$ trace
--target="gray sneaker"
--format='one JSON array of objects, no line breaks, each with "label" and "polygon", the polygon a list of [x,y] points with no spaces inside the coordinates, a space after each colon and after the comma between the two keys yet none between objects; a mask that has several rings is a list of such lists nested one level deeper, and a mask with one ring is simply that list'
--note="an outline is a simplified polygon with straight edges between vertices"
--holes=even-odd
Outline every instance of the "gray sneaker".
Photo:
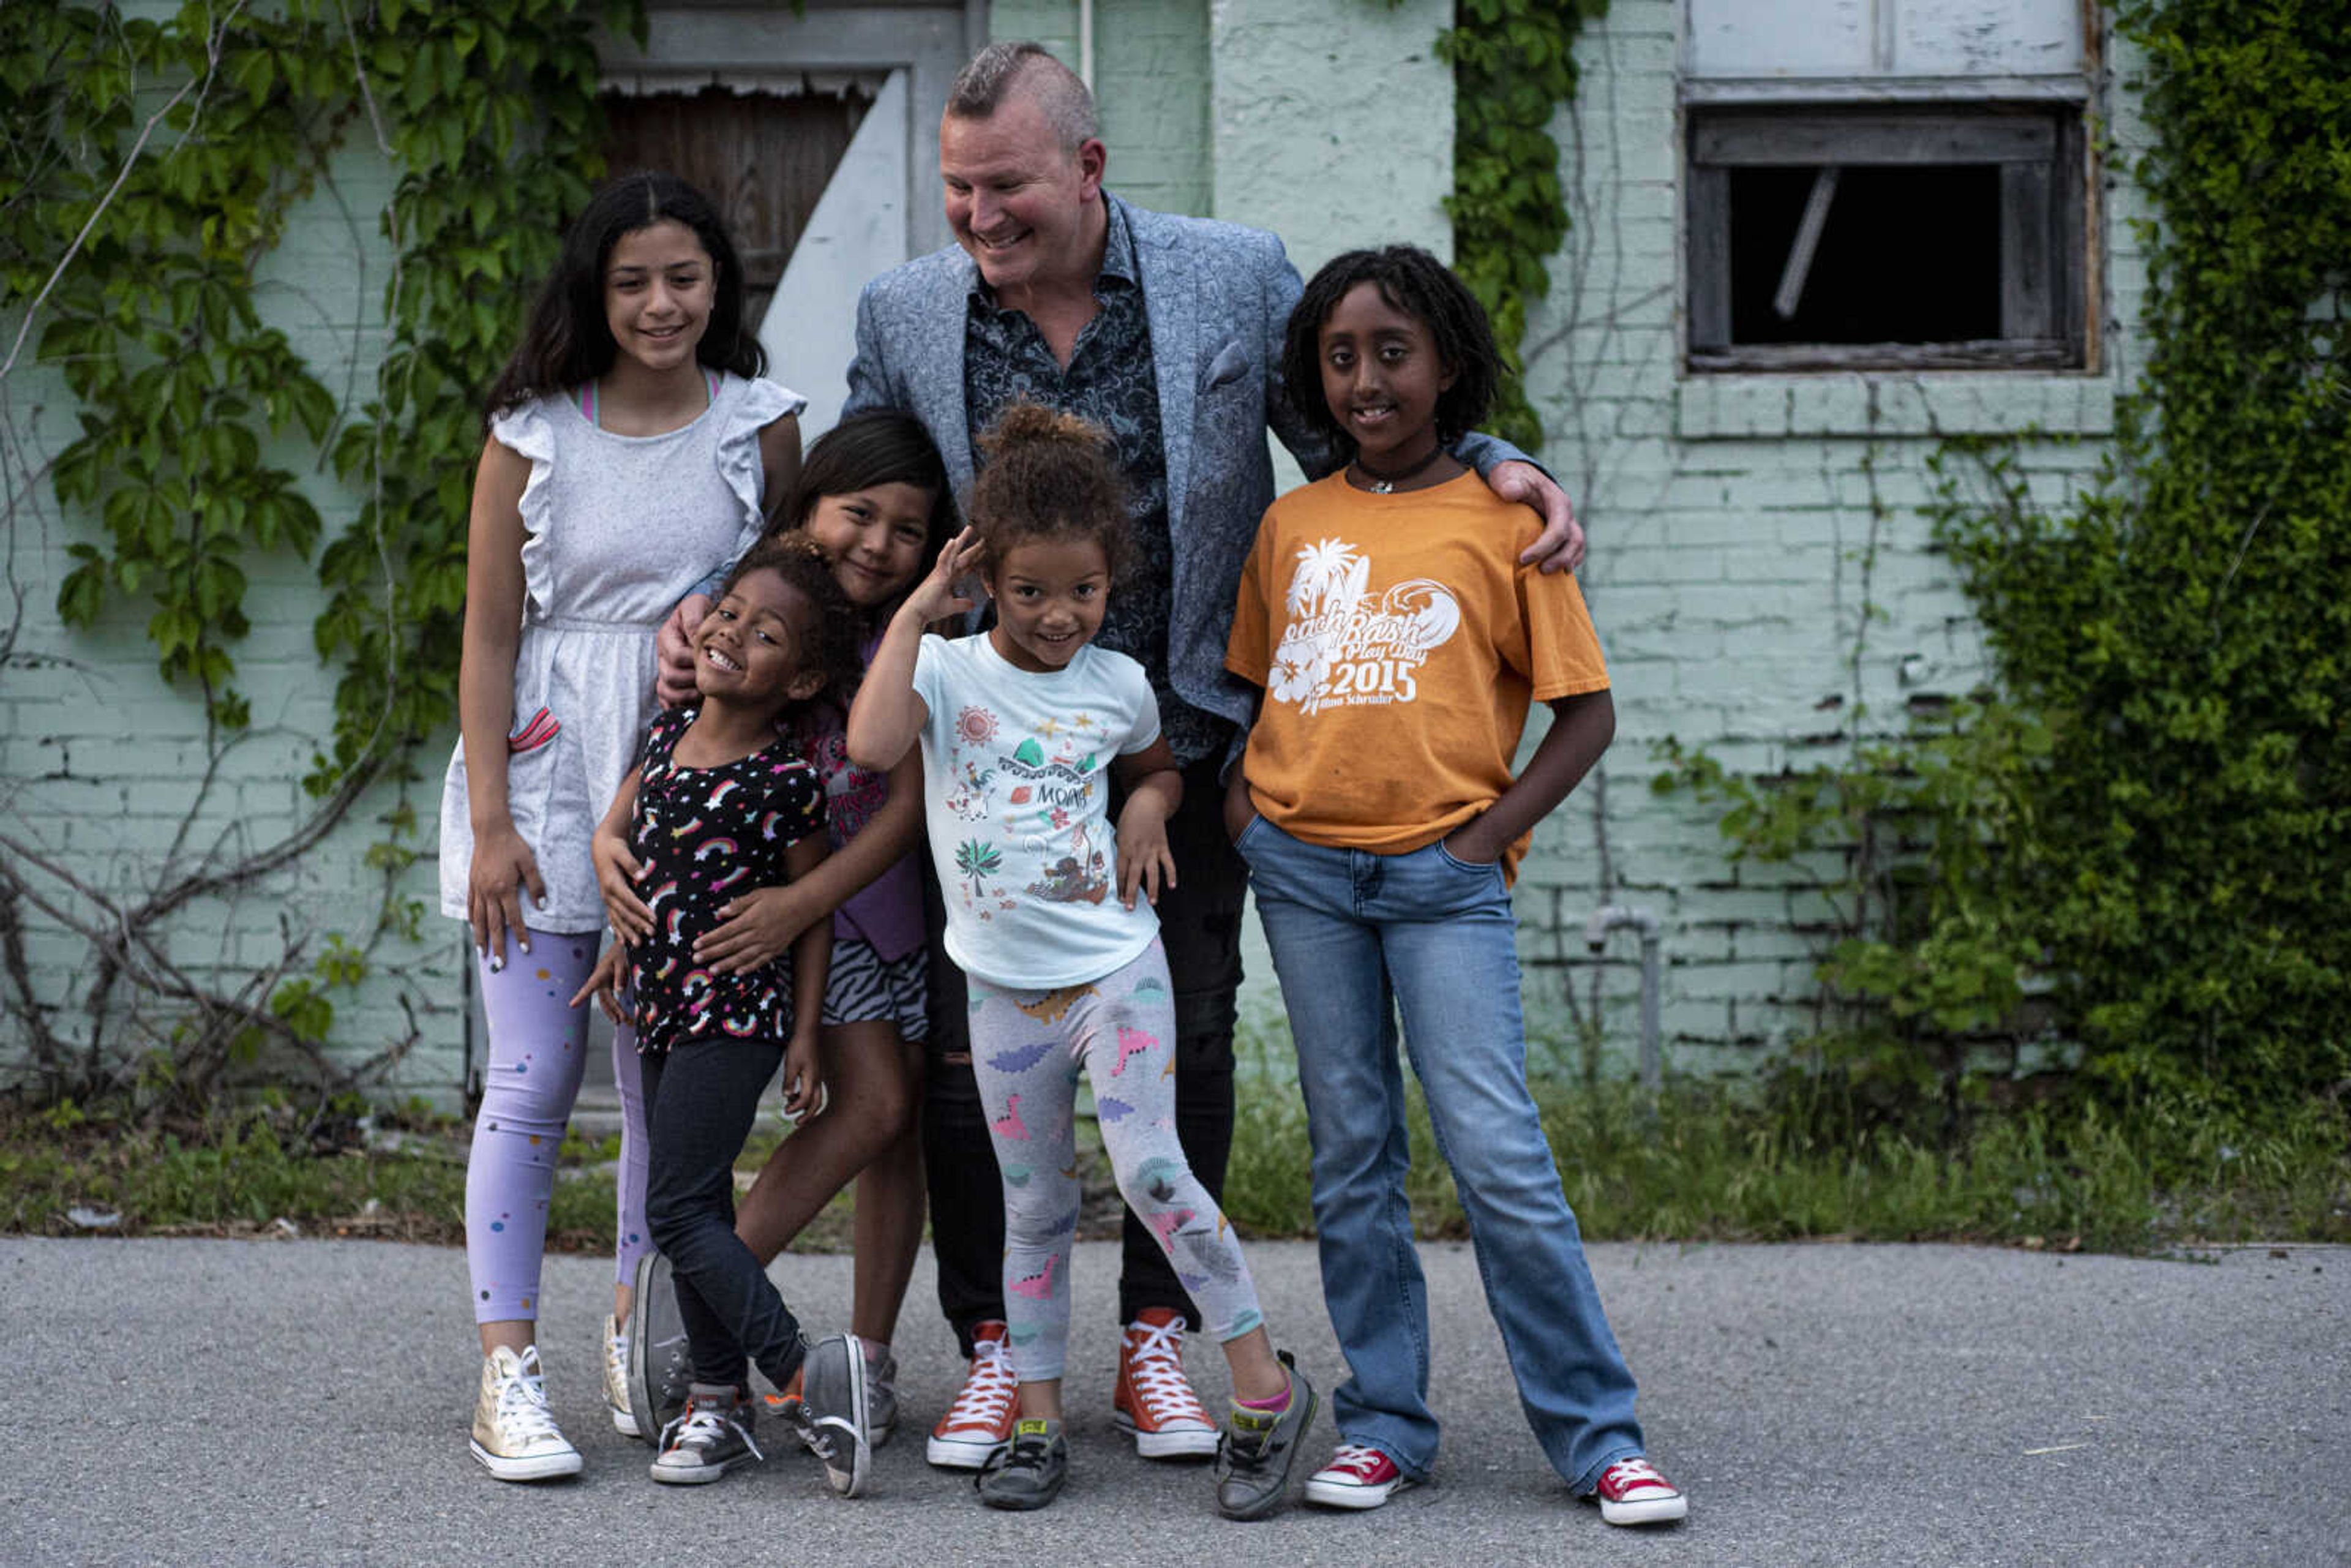
[{"label": "gray sneaker", "polygon": [[673,1270],[669,1260],[655,1250],[641,1256],[635,1272],[632,1304],[626,1333],[626,1380],[629,1412],[636,1433],[657,1444],[665,1429],[685,1406],[692,1379],[689,1348],[677,1305]]},{"label": "gray sneaker", "polygon": [[837,1495],[850,1499],[862,1495],[866,1483],[871,1456],[866,1368],[861,1343],[852,1336],[835,1333],[810,1343],[801,1366],[802,1401],[798,1423],[800,1438],[823,1462],[829,1485]]},{"label": "gray sneaker", "polygon": [[735,1386],[692,1384],[684,1411],[663,1430],[659,1453],[649,1468],[653,1480],[669,1484],[704,1484],[718,1480],[730,1469],[765,1458],[751,1436],[755,1407]]},{"label": "gray sneaker", "polygon": [[[875,1451],[886,1445],[893,1434],[898,1416],[898,1398],[894,1385],[899,1371],[893,1354],[885,1347],[878,1359],[868,1359],[865,1364],[869,1447]],[[783,1391],[764,1396],[768,1408],[798,1430],[801,1424],[806,1364]],[[859,1342],[870,1346],[873,1342]]]},{"label": "gray sneaker", "polygon": [[1010,1445],[990,1456],[975,1482],[980,1500],[990,1508],[1012,1511],[1041,1510],[1055,1500],[1067,1481],[1068,1448],[1058,1421],[1026,1417],[1016,1422]]},{"label": "gray sneaker", "polygon": [[1269,1515],[1282,1505],[1301,1438],[1311,1425],[1319,1405],[1315,1392],[1286,1351],[1278,1354],[1290,1379],[1290,1399],[1288,1407],[1277,1416],[1233,1406],[1216,1463],[1218,1511],[1229,1520],[1250,1521]]}]

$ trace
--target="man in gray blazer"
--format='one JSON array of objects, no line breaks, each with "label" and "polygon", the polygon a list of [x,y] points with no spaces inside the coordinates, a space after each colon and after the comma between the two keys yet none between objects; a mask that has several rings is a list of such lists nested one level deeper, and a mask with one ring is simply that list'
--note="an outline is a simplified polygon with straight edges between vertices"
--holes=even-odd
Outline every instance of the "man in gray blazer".
[{"label": "man in gray blazer", "polygon": [[[1136,549],[1096,640],[1143,663],[1158,696],[1164,730],[1185,769],[1185,801],[1167,831],[1178,873],[1156,905],[1176,997],[1178,1135],[1196,1175],[1220,1196],[1233,1130],[1233,1043],[1246,868],[1224,835],[1221,771],[1238,754],[1253,693],[1222,670],[1240,570],[1275,486],[1266,437],[1272,431],[1313,476],[1336,464],[1286,397],[1280,373],[1283,332],[1302,285],[1277,237],[1258,229],[1137,209],[1102,189],[1106,157],[1090,93],[1075,76],[1036,44],[998,43],[980,52],[952,86],[939,139],[946,217],[958,245],[895,267],[862,290],[845,414],[885,407],[913,412],[931,433],[958,493],[973,480],[976,440],[1017,397],[1089,417],[1112,434],[1127,483]],[[972,1365],[963,1390],[928,1438],[932,1463],[975,1469],[1009,1442],[1014,1416],[1002,1348],[1002,1196],[962,1025],[962,978],[933,946],[933,1021],[923,1126],[940,1301]],[[1146,1228],[1127,1214],[1119,1312],[1125,1326],[1113,1416],[1147,1458],[1212,1455],[1218,1432],[1181,1373],[1181,1336],[1196,1312]],[[1563,494],[1507,444],[1473,436],[1458,450],[1501,494],[1535,504],[1550,524],[1527,557],[1562,570],[1581,559],[1583,539]]]},{"label": "man in gray blazer", "polygon": [[[1246,868],[1227,842],[1219,813],[1222,768],[1236,756],[1253,694],[1222,669],[1239,572],[1275,487],[1266,434],[1278,435],[1311,476],[1330,471],[1333,457],[1293,408],[1280,378],[1281,342],[1301,284],[1278,237],[1256,229],[1137,209],[1102,189],[1106,155],[1085,86],[1038,45],[1002,43],[984,50],[956,78],[941,127],[940,157],[946,215],[957,245],[893,269],[862,290],[846,413],[881,406],[910,410],[930,430],[959,493],[973,478],[976,439],[1016,396],[1092,418],[1111,432],[1129,482],[1138,562],[1113,596],[1099,642],[1142,661],[1159,695],[1164,726],[1185,769],[1185,803],[1168,831],[1178,870],[1157,905],[1177,1000],[1179,1135],[1194,1170],[1211,1193],[1220,1193],[1232,1134],[1235,1001]],[[960,977],[941,964],[924,1128],[941,1302],[975,1368],[971,1383],[931,1436],[932,1462],[977,1468],[1011,1435],[1009,1404],[995,1397],[992,1333],[1000,1333],[1002,1213],[987,1126],[960,1033]],[[1113,1417],[1151,1458],[1213,1453],[1217,1434],[1173,1360],[1195,1310],[1143,1225],[1128,1214],[1120,1297],[1123,1338]],[[1461,450],[1501,493],[1537,501],[1552,524],[1535,549],[1553,570],[1573,565],[1583,542],[1562,494],[1506,444],[1476,437]]]}]

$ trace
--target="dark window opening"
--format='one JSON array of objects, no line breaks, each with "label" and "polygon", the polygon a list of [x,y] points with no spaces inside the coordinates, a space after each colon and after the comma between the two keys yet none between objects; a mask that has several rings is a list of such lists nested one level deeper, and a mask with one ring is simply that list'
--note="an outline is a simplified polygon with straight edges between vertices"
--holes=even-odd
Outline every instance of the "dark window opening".
[{"label": "dark window opening", "polygon": [[2080,109],[2043,103],[1704,108],[1691,111],[1687,188],[1688,363],[1693,371],[1885,368],[2071,368],[2085,362],[2087,208]]},{"label": "dark window opening", "polygon": [[1997,166],[1846,168],[1835,181],[1808,266],[1792,277],[1791,260],[1820,172],[1802,168],[1735,169],[1730,175],[1731,339],[1736,343],[1777,344],[1918,343],[1995,339],[2001,335],[2000,179]]}]

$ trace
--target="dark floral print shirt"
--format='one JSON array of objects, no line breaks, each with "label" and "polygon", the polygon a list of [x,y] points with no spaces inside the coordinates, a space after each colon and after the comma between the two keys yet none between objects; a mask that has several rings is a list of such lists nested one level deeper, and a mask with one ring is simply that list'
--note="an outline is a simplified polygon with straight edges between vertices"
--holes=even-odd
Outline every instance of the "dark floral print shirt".
[{"label": "dark floral print shirt", "polygon": [[1080,332],[1068,369],[1060,366],[1042,333],[1024,311],[997,307],[992,293],[975,269],[966,333],[965,391],[975,462],[986,463],[978,440],[1009,404],[1024,398],[1090,420],[1110,432],[1125,484],[1134,549],[1129,567],[1112,594],[1096,643],[1138,660],[1149,676],[1169,743],[1180,763],[1223,751],[1231,732],[1226,720],[1191,706],[1174,692],[1168,675],[1168,640],[1174,581],[1165,455],[1145,306],[1130,226],[1115,204],[1109,204],[1108,241],[1094,292],[1102,309]]}]

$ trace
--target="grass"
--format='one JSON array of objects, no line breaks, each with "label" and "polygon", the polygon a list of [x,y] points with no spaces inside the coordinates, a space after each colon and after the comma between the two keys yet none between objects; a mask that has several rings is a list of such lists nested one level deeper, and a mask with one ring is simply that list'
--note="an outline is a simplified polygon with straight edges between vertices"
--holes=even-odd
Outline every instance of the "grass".
[{"label": "grass", "polygon": [[[2351,1117],[2315,1100],[2248,1128],[2158,1103],[2122,1116],[2093,1105],[2032,1104],[1980,1117],[1949,1144],[1887,1129],[1853,1133],[1822,1108],[1757,1093],[1751,1085],[1672,1083],[1654,1101],[1632,1085],[1542,1079],[1536,1090],[1567,1193],[1587,1239],[1953,1240],[2143,1254],[2255,1240],[2351,1242]],[[0,1231],[38,1234],[343,1235],[445,1243],[463,1241],[465,1127],[417,1113],[350,1116],[318,1133],[280,1106],[263,1104],[198,1125],[163,1126],[71,1108],[0,1114]],[[1311,1233],[1305,1114],[1296,1089],[1255,1043],[1245,1048],[1225,1207],[1249,1234],[1292,1238]],[[549,1236],[554,1249],[601,1251],[612,1245],[614,1138],[592,1144],[571,1136],[561,1148]],[[1421,1235],[1466,1237],[1468,1228],[1414,1089],[1409,1115],[1414,1169],[1409,1190]],[[1106,1233],[1117,1213],[1099,1148],[1086,1150],[1087,1235]],[[845,1194],[811,1225],[800,1250],[844,1250],[852,1210]],[[764,1122],[737,1166],[746,1180],[782,1135]]]},{"label": "grass", "polygon": [[[2213,1119],[2163,1103],[2122,1117],[2094,1103],[2027,1105],[1981,1116],[1949,1143],[1891,1130],[1807,1130],[1841,1122],[1818,1105],[1776,1103],[1748,1083],[1670,1082],[1654,1100],[1634,1084],[1543,1079],[1533,1086],[1570,1204],[1589,1239],[1965,1241],[2137,1253],[2258,1240],[2351,1242],[2351,1118],[2333,1103],[2314,1100],[2254,1127]],[[1254,1071],[1245,1069],[1225,1206],[1253,1234],[1296,1237],[1312,1233],[1304,1110],[1294,1084],[1270,1070],[1260,1049]],[[1436,1147],[1417,1087],[1407,1082],[1414,1219],[1423,1237],[1467,1237],[1468,1228]]]}]

